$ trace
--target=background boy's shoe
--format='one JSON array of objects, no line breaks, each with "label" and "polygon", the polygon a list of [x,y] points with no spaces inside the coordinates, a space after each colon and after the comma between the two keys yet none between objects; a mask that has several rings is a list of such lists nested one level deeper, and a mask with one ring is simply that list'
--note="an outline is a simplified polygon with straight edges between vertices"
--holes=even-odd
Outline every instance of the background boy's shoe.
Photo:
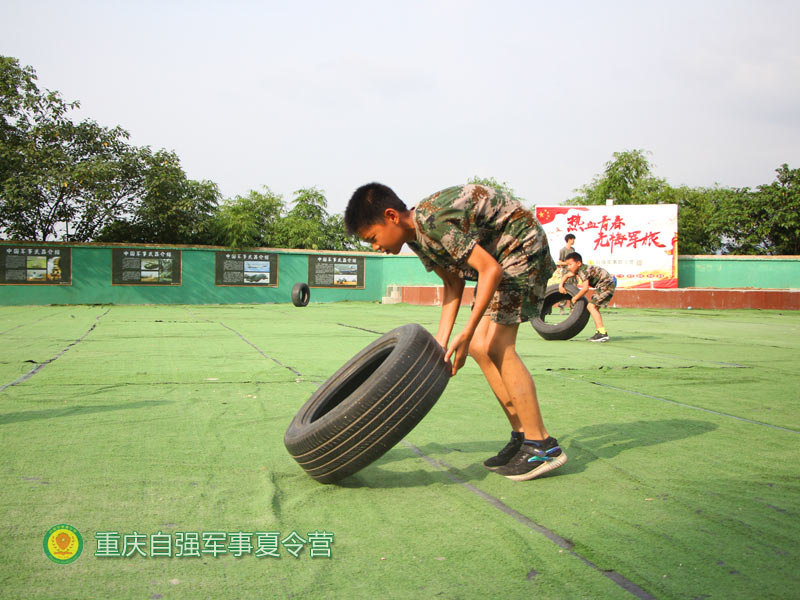
[{"label": "background boy's shoe", "polygon": [[492,470],[505,465],[517,454],[524,440],[524,435],[520,432],[512,432],[511,438],[507,445],[496,455],[488,459],[483,463],[486,468]]},{"label": "background boy's shoe", "polygon": [[588,341],[595,342],[605,342],[609,340],[609,336],[608,333],[600,333],[598,330],[592,337],[588,338]]},{"label": "background boy's shoe", "polygon": [[539,442],[526,441],[514,457],[504,466],[496,468],[495,472],[515,481],[523,481],[533,479],[543,474],[551,471],[561,466],[567,462],[567,457],[555,438],[549,437],[547,439]]}]

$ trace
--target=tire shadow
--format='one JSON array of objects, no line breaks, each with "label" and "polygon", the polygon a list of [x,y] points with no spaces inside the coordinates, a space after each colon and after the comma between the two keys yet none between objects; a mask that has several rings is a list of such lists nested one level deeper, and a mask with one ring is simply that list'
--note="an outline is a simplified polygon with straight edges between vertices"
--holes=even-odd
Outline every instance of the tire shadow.
[{"label": "tire shadow", "polygon": [[[431,443],[416,447],[402,442],[387,452],[384,456],[355,474],[337,483],[341,487],[395,488],[420,487],[441,483],[458,484],[462,481],[471,482],[482,480],[493,473],[482,466],[482,461],[495,454],[507,441],[500,442],[467,442],[448,446],[437,443]],[[416,464],[421,460],[427,463],[428,468],[410,470],[402,467],[411,464]],[[463,465],[468,454],[473,454],[481,459],[471,464]]]}]

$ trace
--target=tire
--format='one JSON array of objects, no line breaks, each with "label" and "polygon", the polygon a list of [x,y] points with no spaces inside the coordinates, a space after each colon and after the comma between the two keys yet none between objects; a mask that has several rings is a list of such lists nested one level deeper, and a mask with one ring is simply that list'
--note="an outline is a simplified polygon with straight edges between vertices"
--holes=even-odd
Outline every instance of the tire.
[{"label": "tire", "polygon": [[451,366],[444,359],[444,350],[427,330],[416,324],[408,324],[390,331],[366,347],[343,366],[319,388],[301,408],[285,432],[284,443],[289,453],[312,478],[323,483],[331,483],[353,474],[376,460],[396,444],[416,426],[437,401],[449,381]]},{"label": "tire", "polygon": [[294,285],[291,294],[293,304],[297,307],[304,307],[309,303],[310,295],[310,290],[308,285],[302,281]]},{"label": "tire", "polygon": [[562,295],[557,284],[553,284],[547,288],[541,312],[539,317],[531,320],[531,324],[540,336],[547,340],[567,340],[576,336],[585,328],[590,316],[587,306],[587,301],[585,297],[579,299],[566,319],[556,324],[549,324],[544,321],[545,317],[551,313],[552,307],[563,300],[568,299],[578,293],[579,288],[572,284],[566,284],[565,288],[568,293]]}]

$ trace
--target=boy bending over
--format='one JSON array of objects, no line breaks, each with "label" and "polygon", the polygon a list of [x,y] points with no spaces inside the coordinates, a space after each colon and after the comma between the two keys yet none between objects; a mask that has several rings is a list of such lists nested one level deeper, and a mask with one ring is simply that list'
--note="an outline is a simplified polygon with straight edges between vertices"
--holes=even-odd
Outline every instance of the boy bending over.
[{"label": "boy bending over", "polygon": [[[486,467],[513,480],[529,480],[560,467],[568,459],[555,438],[549,436],[542,420],[533,379],[515,349],[518,325],[539,314],[548,279],[555,268],[544,231],[531,212],[501,190],[479,185],[449,187],[428,197],[410,209],[386,185],[371,183],[356,189],[345,211],[345,224],[349,233],[358,235],[376,250],[397,255],[405,243],[417,254],[428,271],[434,271],[445,283],[441,316],[436,338],[446,351],[445,360],[452,360],[452,376],[464,365],[468,353],[478,363],[512,427],[511,441],[497,454],[483,462]],[[449,341],[460,306],[465,280],[477,281],[471,314],[464,329]]]},{"label": "boy bending over", "polygon": [[574,252],[565,257],[568,273],[563,277],[558,289],[562,294],[566,293],[564,285],[569,278],[576,276],[578,283],[579,291],[571,300],[572,304],[587,294],[590,286],[594,288],[594,292],[587,306],[596,326],[596,333],[588,340],[594,342],[605,342],[609,340],[609,336],[602,319],[599,308],[607,306],[615,291],[617,283],[616,277],[601,267],[594,265],[583,265],[581,254]]}]

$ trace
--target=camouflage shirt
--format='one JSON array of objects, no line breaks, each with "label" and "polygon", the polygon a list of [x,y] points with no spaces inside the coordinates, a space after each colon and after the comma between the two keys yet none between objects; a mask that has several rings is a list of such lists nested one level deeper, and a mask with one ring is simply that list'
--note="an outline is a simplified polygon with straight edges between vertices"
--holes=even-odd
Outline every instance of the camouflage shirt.
[{"label": "camouflage shirt", "polygon": [[595,265],[590,265],[582,264],[575,276],[582,282],[588,280],[591,287],[596,288],[600,285],[614,282],[614,276],[612,275],[605,269]]},{"label": "camouflage shirt", "polygon": [[500,286],[520,286],[550,275],[555,267],[550,252],[545,232],[530,210],[523,207],[518,200],[499,190],[481,185],[468,185],[447,188],[424,199],[416,207],[414,217],[417,241],[407,244],[419,257],[429,272],[437,265],[468,280],[477,280],[477,271],[466,264],[472,250],[477,243],[498,261],[504,271]]}]

